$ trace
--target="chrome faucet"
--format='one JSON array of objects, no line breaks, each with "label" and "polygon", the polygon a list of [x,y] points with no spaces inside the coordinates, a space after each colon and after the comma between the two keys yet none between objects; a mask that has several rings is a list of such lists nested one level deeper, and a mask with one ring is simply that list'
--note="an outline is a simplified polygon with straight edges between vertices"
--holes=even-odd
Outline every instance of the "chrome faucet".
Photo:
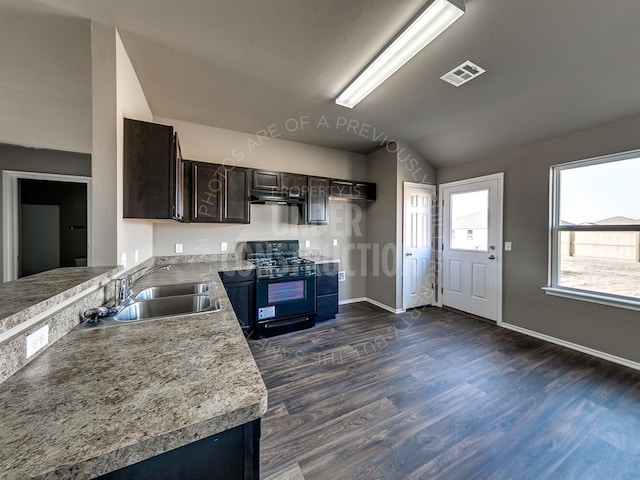
[{"label": "chrome faucet", "polygon": [[139,277],[134,282],[132,277],[143,269],[140,269],[122,278],[115,279],[115,293],[114,306],[119,307],[128,301],[133,296],[133,287],[144,278],[152,274],[162,270],[169,270],[172,265],[167,265],[152,269]]}]

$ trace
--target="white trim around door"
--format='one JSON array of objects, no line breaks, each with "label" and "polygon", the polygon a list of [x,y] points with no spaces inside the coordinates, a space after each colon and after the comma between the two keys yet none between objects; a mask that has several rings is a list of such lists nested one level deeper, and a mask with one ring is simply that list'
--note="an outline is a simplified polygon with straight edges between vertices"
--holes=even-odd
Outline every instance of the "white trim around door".
[{"label": "white trim around door", "polygon": [[[438,306],[452,306],[456,309],[456,305],[447,305],[447,296],[445,290],[451,282],[452,273],[446,271],[445,264],[448,260],[445,256],[445,249],[448,249],[451,242],[452,230],[451,212],[450,197],[453,192],[457,194],[462,193],[487,190],[490,196],[495,195],[495,198],[488,198],[488,228],[495,231],[489,233],[490,238],[487,245],[478,249],[478,253],[486,260],[484,256],[494,263],[489,266],[496,269],[495,286],[486,287],[496,291],[490,294],[494,296],[495,303],[491,315],[483,315],[470,309],[469,313],[476,314],[495,320],[498,325],[502,325],[502,319],[503,235],[503,192],[504,174],[501,172],[494,174],[447,183],[439,185],[438,198],[439,213],[437,258],[438,266]],[[473,252],[473,248],[462,245],[458,251],[462,252]],[[469,238],[463,238],[463,244]],[[464,279],[458,279],[461,283]]]},{"label": "white trim around door", "polygon": [[[4,170],[2,174],[2,183],[3,201],[2,205],[3,237],[3,282],[18,279],[18,262],[19,228],[18,222],[19,192],[18,183],[20,179],[42,180],[47,181],[75,183],[83,183],[87,185],[87,251],[89,255],[91,242],[91,177],[45,173],[16,171]],[[88,257],[88,265],[93,264]]]}]

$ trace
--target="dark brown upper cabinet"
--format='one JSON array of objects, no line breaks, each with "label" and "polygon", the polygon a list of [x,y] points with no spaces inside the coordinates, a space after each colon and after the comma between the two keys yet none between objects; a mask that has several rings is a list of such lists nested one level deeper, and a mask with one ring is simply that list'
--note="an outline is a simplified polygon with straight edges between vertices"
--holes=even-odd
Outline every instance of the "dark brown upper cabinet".
[{"label": "dark brown upper cabinet", "polygon": [[222,188],[221,165],[198,162],[186,162],[190,184],[189,190],[190,194],[189,220],[192,222],[207,223],[216,223],[221,221],[222,197]]},{"label": "dark brown upper cabinet", "polygon": [[262,190],[281,191],[281,179],[280,172],[263,171],[259,170],[253,170],[253,189]]},{"label": "dark brown upper cabinet", "polygon": [[250,188],[251,170],[246,168],[226,166],[222,168],[222,181],[223,191],[222,212],[221,221],[225,223],[250,223],[250,204],[249,200],[250,194]]},{"label": "dark brown upper cabinet", "polygon": [[329,217],[328,208],[328,201],[330,186],[330,180],[326,178],[314,177],[309,176],[308,179],[307,188],[306,219],[305,223],[315,225],[324,225],[328,224]]},{"label": "dark brown upper cabinet", "polygon": [[123,200],[123,218],[183,220],[183,198],[184,172],[178,137],[170,126],[124,118]]},{"label": "dark brown upper cabinet", "polygon": [[250,176],[250,170],[238,167],[227,167],[216,164],[189,161],[186,162],[189,175],[188,189],[190,193],[189,221],[199,223],[241,223],[245,224],[250,222],[249,196]]},{"label": "dark brown upper cabinet", "polygon": [[286,193],[290,196],[295,197],[304,197],[305,195],[307,184],[307,176],[298,174],[285,173],[281,173],[281,190]]},{"label": "dark brown upper cabinet", "polygon": [[375,201],[376,197],[376,183],[343,180],[335,180],[331,180],[330,195],[333,198],[367,201]]},{"label": "dark brown upper cabinet", "polygon": [[307,179],[305,175],[283,172],[278,172],[258,170],[254,170],[253,175],[252,188],[257,190],[286,193],[290,197],[304,197],[306,187]]}]

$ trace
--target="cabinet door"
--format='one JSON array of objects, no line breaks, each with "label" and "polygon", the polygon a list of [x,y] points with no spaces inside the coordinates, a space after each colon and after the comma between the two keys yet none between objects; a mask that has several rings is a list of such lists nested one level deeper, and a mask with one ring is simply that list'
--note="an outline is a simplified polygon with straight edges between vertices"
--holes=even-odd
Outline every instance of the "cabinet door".
[{"label": "cabinet door", "polygon": [[223,167],[221,171],[223,178],[222,182],[223,186],[222,213],[221,221],[225,223],[250,223],[250,207],[249,198],[250,170],[245,168],[237,167]]},{"label": "cabinet door", "polygon": [[176,172],[174,161],[174,142],[173,127],[129,119],[124,119],[123,180],[123,218],[162,219],[173,219],[175,215]]},{"label": "cabinet door", "polygon": [[337,197],[344,197],[348,198],[353,196],[353,182],[347,181],[335,180],[331,180],[331,195]]},{"label": "cabinet door", "polygon": [[307,181],[307,177],[303,175],[294,174],[288,173],[281,173],[281,187],[282,191],[287,192],[290,196],[299,197],[304,196],[305,189]]},{"label": "cabinet door", "polygon": [[190,218],[191,222],[212,223],[220,222],[221,218],[221,208],[222,186],[221,175],[222,165],[210,164],[198,162],[191,162],[191,205]]},{"label": "cabinet door", "polygon": [[243,330],[248,333],[252,330],[254,325],[255,305],[255,284],[252,282],[244,282],[246,283],[229,284],[225,284],[225,289],[230,300],[232,306],[240,324]]},{"label": "cabinet door", "polygon": [[171,194],[172,202],[172,211],[174,220],[184,221],[184,167],[179,139],[177,133],[174,134],[173,151],[173,165],[171,174],[173,179],[173,186]]},{"label": "cabinet door", "polygon": [[367,183],[356,182],[353,186],[353,194],[354,198],[358,199],[362,199],[365,200],[369,198],[369,184]]},{"label": "cabinet door", "polygon": [[253,173],[253,189],[278,191],[281,189],[281,185],[280,181],[281,179],[280,174],[281,173],[277,172],[254,170]]},{"label": "cabinet door", "polygon": [[309,177],[308,181],[306,223],[308,224],[323,225],[328,224],[328,199],[330,184],[328,178],[313,177]]},{"label": "cabinet door", "polygon": [[320,322],[321,321],[329,320],[335,318],[338,313],[338,294],[333,294],[329,295],[317,296],[317,304],[316,321]]},{"label": "cabinet door", "polygon": [[316,295],[338,294],[338,263],[330,263],[328,264],[321,264],[317,265],[316,276]]}]

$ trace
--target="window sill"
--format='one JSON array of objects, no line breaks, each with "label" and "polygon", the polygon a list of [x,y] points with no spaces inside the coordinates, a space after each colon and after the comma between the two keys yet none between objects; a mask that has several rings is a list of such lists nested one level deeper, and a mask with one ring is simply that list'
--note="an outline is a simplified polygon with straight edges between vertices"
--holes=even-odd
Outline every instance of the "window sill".
[{"label": "window sill", "polygon": [[591,293],[582,291],[574,290],[558,287],[542,287],[546,294],[561,297],[584,301],[604,305],[633,310],[640,311],[640,301],[623,299],[618,297],[602,294]]}]

